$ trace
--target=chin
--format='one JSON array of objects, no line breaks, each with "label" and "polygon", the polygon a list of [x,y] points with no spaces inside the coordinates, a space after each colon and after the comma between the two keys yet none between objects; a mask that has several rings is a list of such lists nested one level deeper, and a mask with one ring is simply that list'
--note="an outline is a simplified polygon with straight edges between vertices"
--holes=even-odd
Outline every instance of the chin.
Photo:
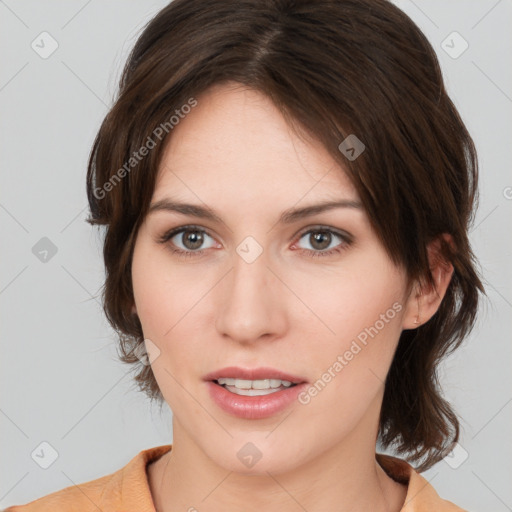
[{"label": "chin", "polygon": [[205,453],[218,465],[229,471],[240,474],[254,476],[268,476],[268,473],[277,474],[290,471],[296,468],[304,462],[302,459],[303,455],[304,443],[299,439],[297,443],[290,442],[286,443],[282,436],[271,439],[273,435],[268,432],[252,432],[245,434],[237,434],[224,442],[212,443],[204,447]]}]

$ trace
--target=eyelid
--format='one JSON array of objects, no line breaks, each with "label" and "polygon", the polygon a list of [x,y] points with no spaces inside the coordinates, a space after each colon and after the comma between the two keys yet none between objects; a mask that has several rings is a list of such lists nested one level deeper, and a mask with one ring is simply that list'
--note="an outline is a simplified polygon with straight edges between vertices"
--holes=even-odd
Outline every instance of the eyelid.
[{"label": "eyelid", "polygon": [[324,230],[335,234],[340,237],[349,241],[353,241],[353,236],[349,233],[345,231],[328,225],[316,224],[317,225],[312,225],[302,229],[296,236],[300,238],[305,234],[309,233],[311,231],[320,231]]},{"label": "eyelid", "polygon": [[172,228],[166,231],[162,235],[157,238],[157,241],[161,243],[165,243],[178,234],[184,231],[191,230],[196,230],[202,232],[206,234],[211,238],[216,239],[216,237],[211,234],[208,229],[202,226],[191,224],[187,225],[182,225],[175,228]]}]

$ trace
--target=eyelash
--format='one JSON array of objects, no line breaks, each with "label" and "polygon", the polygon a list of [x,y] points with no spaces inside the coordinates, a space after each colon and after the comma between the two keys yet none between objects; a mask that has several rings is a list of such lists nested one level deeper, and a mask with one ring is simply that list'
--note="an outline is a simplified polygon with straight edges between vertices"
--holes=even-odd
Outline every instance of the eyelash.
[{"label": "eyelash", "polygon": [[[325,226],[316,226],[303,231],[298,236],[298,241],[305,235],[316,232],[324,232],[332,234],[340,238],[342,242],[340,245],[333,249],[321,251],[317,251],[306,249],[299,249],[300,252],[306,252],[308,256],[313,258],[318,257],[327,257],[342,252],[353,243],[353,238],[349,235]],[[195,225],[188,225],[175,228],[165,233],[157,240],[159,243],[166,244],[175,236],[186,231],[197,231],[211,236],[207,231],[200,227]],[[205,253],[208,249],[203,249],[195,251],[184,251],[169,245],[171,252],[181,258],[199,257]]]}]

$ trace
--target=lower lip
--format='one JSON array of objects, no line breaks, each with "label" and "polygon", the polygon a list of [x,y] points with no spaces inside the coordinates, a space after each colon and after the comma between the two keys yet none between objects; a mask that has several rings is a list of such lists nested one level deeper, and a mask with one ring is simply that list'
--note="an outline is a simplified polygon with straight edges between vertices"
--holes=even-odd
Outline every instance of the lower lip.
[{"label": "lower lip", "polygon": [[283,390],[266,395],[254,396],[248,396],[238,395],[229,391],[222,386],[212,381],[208,381],[209,392],[212,399],[220,408],[226,412],[241,418],[250,419],[260,419],[270,417],[284,410],[293,402],[297,399],[297,395],[306,388],[307,383],[301,383]]}]

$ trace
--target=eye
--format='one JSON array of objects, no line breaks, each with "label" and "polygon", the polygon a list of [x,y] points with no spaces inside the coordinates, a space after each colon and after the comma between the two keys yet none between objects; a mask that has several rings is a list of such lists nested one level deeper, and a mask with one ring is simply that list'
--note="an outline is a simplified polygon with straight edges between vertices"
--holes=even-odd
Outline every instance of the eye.
[{"label": "eye", "polygon": [[[197,226],[192,225],[190,226],[183,226],[171,230],[163,234],[158,240],[159,243],[166,244],[173,253],[180,257],[198,257],[204,254],[206,250],[215,246],[214,240],[204,229]],[[305,239],[313,249],[303,248],[299,250],[311,257],[326,257],[341,252],[353,243],[353,237],[347,233],[340,232],[331,228],[323,226],[318,226],[301,234],[299,240]],[[209,237],[212,241],[209,246],[204,246],[205,240]],[[297,241],[291,248],[295,247],[298,243]]]},{"label": "eye", "polygon": [[[301,234],[299,240],[305,239],[312,249],[301,249],[307,252],[310,257],[324,257],[339,253],[351,245],[353,240],[351,236],[346,233],[339,232],[330,228],[319,226],[309,230]],[[341,242],[335,243],[336,239],[341,240]]]},{"label": "eye", "polygon": [[158,239],[159,243],[168,244],[171,251],[181,257],[199,256],[205,252],[205,250],[214,246],[214,244],[211,245],[198,250],[205,242],[206,237],[213,239],[205,230],[196,226],[183,226],[165,233],[165,234]]}]

